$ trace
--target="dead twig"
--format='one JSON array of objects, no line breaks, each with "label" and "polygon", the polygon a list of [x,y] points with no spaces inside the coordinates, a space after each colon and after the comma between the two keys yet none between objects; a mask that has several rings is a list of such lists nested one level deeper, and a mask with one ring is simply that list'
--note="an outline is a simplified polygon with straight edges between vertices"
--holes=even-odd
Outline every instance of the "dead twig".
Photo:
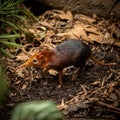
[{"label": "dead twig", "polygon": [[100,101],[94,100],[96,104],[101,106],[104,107],[108,108],[112,110],[114,110],[118,112],[120,115],[120,109],[108,104],[104,103]]}]

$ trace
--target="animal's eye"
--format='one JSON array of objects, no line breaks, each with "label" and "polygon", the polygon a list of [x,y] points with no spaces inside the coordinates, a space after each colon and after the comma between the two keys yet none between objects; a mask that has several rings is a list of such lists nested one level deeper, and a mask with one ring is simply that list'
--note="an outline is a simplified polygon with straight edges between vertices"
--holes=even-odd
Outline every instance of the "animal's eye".
[{"label": "animal's eye", "polygon": [[33,60],[34,65],[35,64],[39,63],[38,62],[38,61],[35,57]]}]

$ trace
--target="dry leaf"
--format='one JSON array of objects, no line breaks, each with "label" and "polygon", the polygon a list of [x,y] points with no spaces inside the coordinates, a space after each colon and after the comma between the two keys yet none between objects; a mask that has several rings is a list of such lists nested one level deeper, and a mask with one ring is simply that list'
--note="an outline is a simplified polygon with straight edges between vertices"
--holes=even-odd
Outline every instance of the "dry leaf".
[{"label": "dry leaf", "polygon": [[87,16],[81,14],[80,13],[79,18],[81,21],[85,21],[89,23],[89,24],[94,22],[97,21],[93,18],[91,18]]},{"label": "dry leaf", "polygon": [[97,27],[93,26],[88,26],[84,27],[85,31],[89,33],[93,33],[94,34],[99,35],[100,33]]},{"label": "dry leaf", "polygon": [[108,93],[106,88],[103,93],[105,95],[109,94]]},{"label": "dry leaf", "polygon": [[18,85],[18,84],[22,82],[19,80],[16,82],[14,83]]},{"label": "dry leaf", "polygon": [[100,81],[96,81],[91,84],[91,85],[95,86],[100,84]]},{"label": "dry leaf", "polygon": [[111,82],[109,86],[110,87],[108,91],[110,93],[112,93],[113,92],[115,88],[114,88],[116,85],[116,83]]},{"label": "dry leaf", "polygon": [[17,95],[17,93],[12,93],[11,92],[10,97],[13,97]]},{"label": "dry leaf", "polygon": [[102,37],[103,39],[103,35],[102,34],[98,35],[93,34],[89,34],[88,38],[89,42],[93,42],[93,41],[103,44]]},{"label": "dry leaf", "polygon": [[120,40],[114,40],[114,45],[118,46],[119,48],[120,46]]},{"label": "dry leaf", "polygon": [[54,70],[50,70],[48,71],[50,75],[57,75],[58,73],[58,72]]},{"label": "dry leaf", "polygon": [[21,89],[22,90],[26,89],[27,85],[25,84],[24,83]]},{"label": "dry leaf", "polygon": [[57,108],[61,110],[66,109],[67,109],[68,106],[66,105],[64,99],[63,100],[62,98],[61,103],[60,105],[57,105]]},{"label": "dry leaf", "polygon": [[16,71],[16,73],[18,76],[23,78],[24,76],[23,72],[22,72],[24,68],[18,68]]},{"label": "dry leaf", "polygon": [[20,61],[24,61],[28,59],[30,57],[27,55],[23,52],[22,52],[16,56],[16,60]]},{"label": "dry leaf", "polygon": [[35,30],[31,28],[29,28],[28,31],[34,34],[35,32]]},{"label": "dry leaf", "polygon": [[57,18],[59,18],[64,20],[65,19],[71,21],[73,20],[73,16],[71,12],[69,11],[65,12],[61,10],[54,10],[53,16]]},{"label": "dry leaf", "polygon": [[63,33],[56,34],[56,36],[63,37],[67,38],[65,39],[75,38],[76,39],[81,38],[87,41],[88,41],[88,38],[83,26],[79,23],[75,24],[73,29],[68,29]]},{"label": "dry leaf", "polygon": [[45,21],[42,21],[40,24],[50,29],[54,29],[54,27],[52,25]]}]

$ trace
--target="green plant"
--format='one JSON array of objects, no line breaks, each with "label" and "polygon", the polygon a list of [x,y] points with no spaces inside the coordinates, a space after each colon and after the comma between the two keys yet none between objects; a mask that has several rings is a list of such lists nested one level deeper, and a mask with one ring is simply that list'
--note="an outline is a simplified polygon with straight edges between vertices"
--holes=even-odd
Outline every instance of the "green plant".
[{"label": "green plant", "polygon": [[0,103],[1,103],[3,99],[5,94],[7,91],[7,85],[6,80],[6,76],[2,68],[2,65],[0,63]]},{"label": "green plant", "polygon": [[28,28],[32,20],[33,21],[38,21],[38,18],[34,16],[31,12],[26,9],[25,10],[22,4],[21,4],[23,0],[2,0],[4,1],[0,1],[0,52],[4,54],[4,55],[11,56],[6,50],[4,46],[6,46],[10,48],[12,48],[20,46],[21,45],[16,44],[15,40],[18,38],[20,38],[21,34],[24,34],[30,38],[33,38],[34,36],[33,34],[28,31]]},{"label": "green plant", "polygon": [[[4,94],[7,89],[6,80],[6,76],[4,70],[3,70],[1,65],[2,61],[2,57],[5,56],[10,57],[12,56],[10,52],[11,49],[17,47],[21,47],[21,45],[20,44],[16,44],[16,42],[23,34],[29,37],[29,38],[33,38],[34,36],[33,34],[28,31],[28,27],[32,24],[29,23],[33,23],[30,21],[38,21],[38,20],[29,10],[25,9],[21,2],[24,0],[0,0],[0,101],[3,98]],[[20,39],[18,43],[21,43]]]},{"label": "green plant", "polygon": [[13,56],[6,50],[5,50],[3,46],[6,46],[10,48],[17,47],[21,47],[21,45],[15,43],[15,39],[20,37],[20,35],[18,34],[13,34],[15,35],[9,34],[4,34],[0,35],[0,47],[1,45],[0,51],[5,55],[9,57]]},{"label": "green plant", "polygon": [[56,104],[52,101],[48,100],[50,101],[37,101],[22,103],[16,106],[14,110],[12,115],[11,120],[63,120],[63,115],[58,109],[56,106]]}]

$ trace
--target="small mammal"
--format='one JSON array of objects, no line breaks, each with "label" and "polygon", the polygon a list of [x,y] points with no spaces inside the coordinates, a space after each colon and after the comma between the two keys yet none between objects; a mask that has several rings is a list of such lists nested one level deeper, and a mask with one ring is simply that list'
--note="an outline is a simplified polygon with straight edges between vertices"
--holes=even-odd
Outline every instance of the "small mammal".
[{"label": "small mammal", "polygon": [[19,67],[24,67],[31,66],[40,67],[44,69],[44,71],[52,69],[53,70],[55,70],[59,72],[59,89],[62,85],[62,80],[63,70],[64,68],[72,65],[76,67],[77,67],[77,69],[74,74],[73,76],[73,80],[75,80],[77,76],[77,75],[82,69],[85,65],[85,64],[89,57],[90,58],[95,62],[102,65],[116,65],[113,63],[104,63],[99,61],[92,55],[90,47],[81,40],[72,39],[68,39],[68,40],[63,42],[56,47],[52,49],[47,50],[43,50],[37,53],[36,53],[32,56],[23,64]]}]

